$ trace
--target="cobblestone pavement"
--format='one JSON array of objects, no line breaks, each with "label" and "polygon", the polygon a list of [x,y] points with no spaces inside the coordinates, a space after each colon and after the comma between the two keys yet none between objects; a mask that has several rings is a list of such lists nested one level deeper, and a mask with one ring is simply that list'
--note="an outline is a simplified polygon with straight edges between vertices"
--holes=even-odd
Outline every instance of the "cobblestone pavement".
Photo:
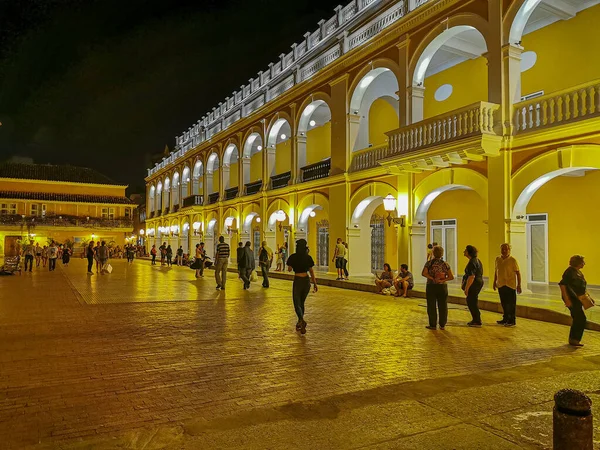
[{"label": "cobblestone pavement", "polygon": [[0,448],[324,448],[542,448],[550,444],[552,396],[559,387],[578,387],[596,398],[600,388],[600,334],[586,331],[584,348],[576,351],[566,345],[568,327],[522,319],[513,330],[494,325],[499,315],[483,312],[484,328],[466,328],[469,313],[462,307],[452,305],[447,331],[426,331],[426,312],[421,300],[402,301],[388,297],[324,287],[307,299],[308,333],[302,337],[294,331],[295,318],[290,298],[291,282],[274,279],[268,291],[255,284],[246,292],[234,276],[229,277],[226,291],[216,291],[212,271],[197,281],[189,268],[161,268],[139,260],[129,267],[124,261],[113,261],[113,274],[86,276],[84,261],[76,260],[52,273],[40,270],[0,279]]}]

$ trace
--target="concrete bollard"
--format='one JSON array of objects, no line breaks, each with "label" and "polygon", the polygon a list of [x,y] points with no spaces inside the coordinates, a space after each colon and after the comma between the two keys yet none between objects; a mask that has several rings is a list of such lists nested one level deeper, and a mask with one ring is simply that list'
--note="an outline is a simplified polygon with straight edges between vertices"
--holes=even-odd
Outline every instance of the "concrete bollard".
[{"label": "concrete bollard", "polygon": [[554,397],[555,403],[553,414],[553,450],[593,450],[593,417],[591,409],[592,403],[591,399],[586,395],[580,391],[569,389],[564,389],[557,392]]}]

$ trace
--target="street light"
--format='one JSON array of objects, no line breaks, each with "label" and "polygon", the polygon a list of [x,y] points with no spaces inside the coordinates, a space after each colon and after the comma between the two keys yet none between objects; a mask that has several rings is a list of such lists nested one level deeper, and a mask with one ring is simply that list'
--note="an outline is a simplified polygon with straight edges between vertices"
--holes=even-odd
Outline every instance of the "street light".
[{"label": "street light", "polygon": [[402,215],[397,218],[392,217],[392,213],[396,208],[397,203],[396,199],[392,194],[388,194],[383,200],[384,208],[388,213],[387,222],[388,220],[388,226],[391,226],[392,223],[405,227],[405,222],[406,216]]}]

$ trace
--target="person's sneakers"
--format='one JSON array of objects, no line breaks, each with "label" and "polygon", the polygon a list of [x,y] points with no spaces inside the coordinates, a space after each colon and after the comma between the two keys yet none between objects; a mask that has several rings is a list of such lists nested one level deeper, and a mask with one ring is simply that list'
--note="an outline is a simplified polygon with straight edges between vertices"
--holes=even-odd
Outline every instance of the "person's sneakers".
[{"label": "person's sneakers", "polygon": [[583,347],[584,345],[585,344],[581,344],[580,341],[574,340],[575,339],[570,339],[569,341],[569,345],[576,347]]},{"label": "person's sneakers", "polygon": [[501,325],[505,325],[507,323],[506,320],[502,319],[503,320],[499,320],[498,319],[497,324]]},{"label": "person's sneakers", "polygon": [[515,327],[516,325],[516,323],[512,322],[507,322],[503,325],[506,327]]},{"label": "person's sneakers", "polygon": [[445,330],[445,326],[440,326],[439,329],[443,331]]},{"label": "person's sneakers", "polygon": [[219,285],[217,285],[216,288],[216,290],[219,290],[223,288]]},{"label": "person's sneakers", "polygon": [[344,279],[341,278],[340,277],[336,278],[336,281],[340,281]]},{"label": "person's sneakers", "polygon": [[429,326],[429,325],[424,328],[431,330],[435,330],[438,329],[434,326]]},{"label": "person's sneakers", "polygon": [[480,322],[476,322],[472,321],[467,323],[467,326],[472,327],[481,327],[482,325],[482,323]]}]

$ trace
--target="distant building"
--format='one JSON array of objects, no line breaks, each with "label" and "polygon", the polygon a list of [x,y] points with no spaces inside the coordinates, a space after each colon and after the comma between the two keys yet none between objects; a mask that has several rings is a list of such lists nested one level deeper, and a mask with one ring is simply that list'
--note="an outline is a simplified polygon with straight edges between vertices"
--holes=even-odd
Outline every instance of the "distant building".
[{"label": "distant building", "polygon": [[107,177],[91,169],[69,166],[9,163],[0,163],[0,256],[15,254],[21,241],[31,238],[45,246],[51,239],[61,243],[72,242],[75,250],[79,250],[91,239],[97,240],[101,239],[113,245],[123,245],[126,237],[132,236],[133,228],[133,212],[136,204],[124,195],[127,186],[119,185]]}]

